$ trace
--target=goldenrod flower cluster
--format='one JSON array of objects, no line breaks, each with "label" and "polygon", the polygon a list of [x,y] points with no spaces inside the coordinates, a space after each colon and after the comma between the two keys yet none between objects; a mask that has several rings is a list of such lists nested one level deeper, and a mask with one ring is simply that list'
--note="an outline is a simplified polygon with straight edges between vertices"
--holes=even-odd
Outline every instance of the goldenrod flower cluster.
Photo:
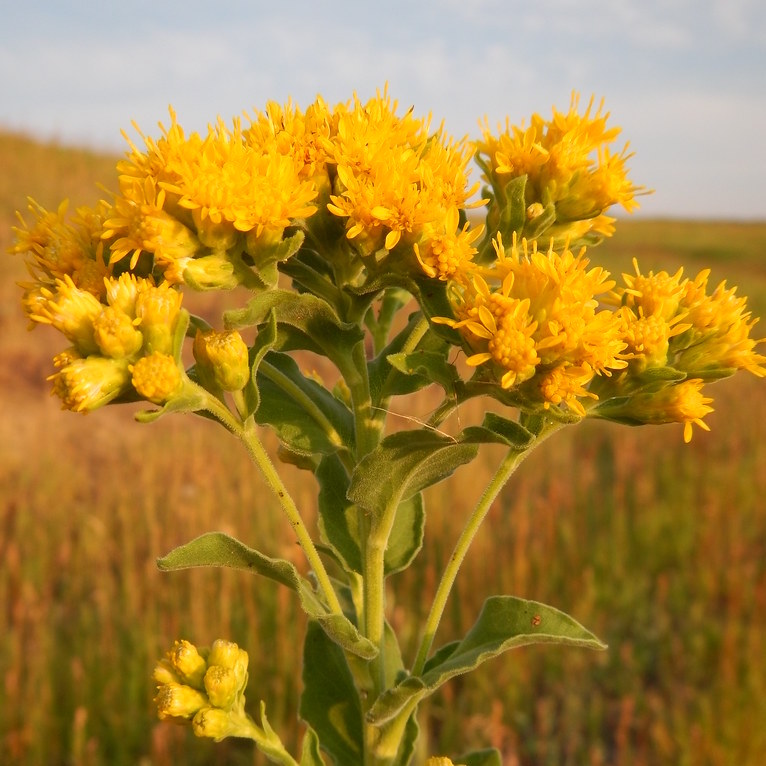
[{"label": "goldenrod flower cluster", "polygon": [[606,403],[599,413],[610,417],[643,423],[680,422],[684,424],[684,440],[691,440],[693,423],[707,430],[702,418],[711,411],[711,400],[702,393],[704,383],[726,377],[739,370],[746,370],[760,377],[766,376],[766,357],[755,350],[764,340],[750,337],[756,321],[746,307],[746,299],[736,295],[736,288],[728,288],[724,281],[708,294],[709,270],[703,270],[693,279],[684,278],[682,268],[672,275],[664,271],[643,274],[634,260],[635,274],[623,274],[624,283],[607,298],[616,306],[621,325],[621,334],[626,343],[628,368],[622,376],[614,381],[615,391],[603,393],[625,393],[644,384],[644,388],[618,404]]},{"label": "goldenrod flower cluster", "polygon": [[195,734],[200,737],[209,737],[218,741],[229,736],[243,735],[253,724],[244,712],[244,694],[248,677],[248,654],[234,643],[220,639],[215,641],[209,649],[199,649],[186,640],[177,641],[164,659],[159,662],[154,671],[154,679],[158,685],[155,699],[160,720],[174,720],[182,723],[191,721]]},{"label": "goldenrod flower cluster", "polygon": [[[264,111],[226,126],[220,119],[204,134],[186,134],[174,115],[158,140],[143,135],[144,149],[133,144],[119,166],[119,188],[112,199],[67,215],[66,204],[51,212],[31,202],[32,223],[21,222],[12,251],[26,255],[32,280],[25,284],[24,309],[33,322],[52,325],[66,336],[72,346],[56,357],[53,389],[67,408],[84,412],[114,400],[139,397],[160,404],[178,395],[187,379],[173,344],[179,319],[182,286],[200,290],[246,287],[257,293],[275,288],[281,271],[297,280],[296,285],[323,297],[347,294],[332,305],[340,317],[347,295],[373,295],[385,286],[409,290],[446,291],[451,316],[427,314],[434,322],[454,327],[478,381],[512,392],[523,410],[563,408],[580,417],[590,414],[632,422],[683,422],[686,439],[711,409],[702,384],[740,369],[764,375],[764,359],[751,335],[755,323],[735,289],[722,284],[708,294],[708,271],[689,281],[681,272],[626,275],[620,288],[604,269],[590,266],[584,246],[613,230],[605,211],[616,204],[631,212],[642,189],[627,178],[627,148],[612,150],[620,128],[607,125],[609,115],[592,100],[581,114],[576,95],[566,113],[554,109],[550,120],[534,114],[527,127],[507,126],[496,134],[486,128],[476,144],[455,140],[409,110],[401,115],[385,90],[364,103],[357,97],[331,108],[319,97],[307,109],[270,102]],[[249,348],[235,332],[199,331],[192,347],[197,364],[191,377],[217,396],[242,390],[251,378]],[[476,199],[477,185],[468,181],[472,157],[483,170],[489,200]],[[484,224],[470,224],[466,211],[490,201]],[[292,258],[307,281],[294,277]]]},{"label": "goldenrod flower cluster", "polygon": [[456,319],[437,317],[434,321],[452,326],[460,331],[470,352],[466,361],[469,366],[482,367],[481,378],[499,383],[505,389],[516,388],[533,404],[541,404],[546,408],[563,403],[579,415],[586,415],[580,398],[595,397],[585,388],[595,375],[608,375],[627,366],[623,353],[627,345],[622,337],[620,319],[611,311],[600,308],[598,296],[609,291],[615,284],[601,267],[590,268],[583,248],[577,255],[568,249],[539,251],[535,242],[515,242],[506,250],[499,236],[494,243],[498,260],[491,266],[477,271],[463,284],[454,283],[450,295]]},{"label": "goldenrod flower cluster", "polygon": [[543,236],[556,239],[557,243],[595,240],[613,233],[615,221],[604,212],[613,205],[620,205],[629,213],[638,206],[635,196],[646,191],[629,180],[626,165],[631,156],[627,144],[617,153],[611,148],[621,129],[607,126],[609,114],[603,112],[603,103],[596,110],[592,98],[583,114],[578,113],[579,96],[574,94],[567,113],[553,109],[551,120],[534,113],[528,126],[507,124],[494,135],[485,120],[482,140],[478,142],[478,161],[492,192],[489,217],[496,229],[501,231],[508,199],[520,191],[523,201],[523,236]]}]

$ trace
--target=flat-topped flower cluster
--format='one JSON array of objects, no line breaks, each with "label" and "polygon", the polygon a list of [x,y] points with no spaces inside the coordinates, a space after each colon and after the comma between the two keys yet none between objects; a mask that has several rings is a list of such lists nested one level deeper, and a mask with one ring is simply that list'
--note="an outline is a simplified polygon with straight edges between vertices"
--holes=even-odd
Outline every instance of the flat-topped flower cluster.
[{"label": "flat-topped flower cluster", "polygon": [[[451,342],[461,344],[479,380],[518,392],[520,406],[564,407],[583,417],[587,412],[628,422],[683,422],[686,439],[711,409],[702,384],[742,368],[763,376],[764,363],[745,301],[723,283],[709,292],[707,270],[689,280],[680,272],[624,275],[621,286],[602,267],[590,267],[584,247],[613,232],[615,222],[605,212],[616,204],[631,212],[644,189],[628,180],[627,148],[612,150],[620,128],[608,126],[608,115],[591,101],[581,115],[576,97],[565,114],[554,109],[550,120],[534,114],[527,128],[509,125],[495,133],[485,124],[481,141],[454,140],[409,109],[403,116],[385,92],[364,103],[357,98],[330,108],[320,97],[307,108],[272,103],[246,121],[216,122],[205,135],[186,134],[174,115],[158,139],[144,136],[144,149],[134,145],[118,165],[120,187],[111,199],[67,215],[66,204],[51,212],[31,203],[32,222],[19,226],[12,251],[26,255],[33,280],[25,285],[24,309],[33,322],[53,325],[72,345],[56,357],[53,387],[66,409],[88,411],[112,401],[135,398],[164,403],[180,389],[184,372],[173,344],[184,286],[195,290],[229,289],[242,285],[256,292],[275,288],[280,270],[294,257],[329,280],[335,289],[355,294],[399,286],[419,296],[412,286],[430,280],[444,284],[450,312],[430,317],[434,329],[453,327]],[[472,158],[483,171],[483,198],[469,178]],[[474,224],[467,212],[485,207],[485,221]],[[205,361],[204,343],[196,341],[193,351]]]}]

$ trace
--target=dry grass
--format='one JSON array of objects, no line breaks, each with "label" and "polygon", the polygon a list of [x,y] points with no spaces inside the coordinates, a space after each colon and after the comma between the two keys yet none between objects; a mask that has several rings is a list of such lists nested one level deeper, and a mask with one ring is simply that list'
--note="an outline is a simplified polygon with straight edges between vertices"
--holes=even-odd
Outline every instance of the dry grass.
[{"label": "dry grass", "polygon": [[[508,765],[760,766],[766,743],[766,559],[766,452],[762,430],[766,410],[763,383],[743,377],[717,385],[711,435],[699,432],[690,446],[683,446],[679,428],[633,430],[590,422],[568,431],[533,455],[496,505],[462,572],[438,641],[450,640],[470,626],[487,594],[511,593],[548,602],[573,614],[611,645],[605,654],[549,648],[521,650],[494,661],[472,676],[451,682],[425,709],[421,723],[440,752],[491,743],[502,750]],[[192,742],[184,730],[153,721],[149,677],[154,660],[176,636],[203,644],[220,635],[237,640],[251,652],[250,701],[266,700],[271,723],[292,743],[300,736],[292,717],[297,705],[303,619],[290,593],[272,584],[227,571],[156,572],[153,560],[171,547],[209,529],[223,529],[271,554],[301,562],[288,525],[276,515],[260,478],[227,434],[201,419],[174,416],[147,427],[133,423],[130,408],[112,408],[84,417],[58,411],[43,382],[60,341],[43,330],[27,335],[13,282],[23,277],[23,265],[8,256],[0,260],[0,380],[4,403],[0,436],[0,764],[83,765],[260,763],[248,744]],[[694,271],[710,263],[721,276],[729,275],[762,304],[766,281],[760,262],[766,227],[632,222],[598,253],[626,265],[637,250],[643,264],[658,252]],[[462,522],[498,454],[488,451],[475,466],[458,471],[451,485],[430,491],[427,546],[412,569],[392,578],[388,604],[409,659],[439,573]],[[62,195],[79,202],[95,200],[94,180],[107,180],[112,160],[0,134],[4,187],[0,187],[0,247],[9,244],[10,210],[25,204],[18,188],[53,206]],[[300,507],[313,516],[313,481],[290,466],[283,469]]]}]

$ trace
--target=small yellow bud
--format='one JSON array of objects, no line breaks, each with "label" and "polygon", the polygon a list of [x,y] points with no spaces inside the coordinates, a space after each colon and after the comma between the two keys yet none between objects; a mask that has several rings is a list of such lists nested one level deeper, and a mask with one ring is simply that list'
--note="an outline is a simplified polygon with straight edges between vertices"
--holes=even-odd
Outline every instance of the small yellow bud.
[{"label": "small yellow bud", "polygon": [[53,384],[53,393],[61,399],[63,408],[78,412],[87,412],[107,404],[129,388],[130,377],[127,362],[94,355],[83,358],[75,358],[65,351],[64,354],[57,356],[53,363],[62,368],[50,378]]},{"label": "small yellow bud", "polygon": [[207,670],[204,677],[204,686],[211,705],[225,710],[230,709],[236,700],[239,690],[239,681],[234,670],[220,665],[212,665]]},{"label": "small yellow bud", "polygon": [[197,690],[185,685],[171,682],[160,686],[155,701],[157,705],[159,719],[163,720],[170,718],[178,718],[189,719],[209,703],[204,694]]},{"label": "small yellow bud", "polygon": [[151,286],[139,292],[136,301],[136,316],[141,319],[140,328],[145,340],[145,347],[148,352],[159,352],[165,354],[171,353],[173,349],[173,337],[176,324],[179,316],[182,299],[181,292],[164,283],[157,287]]},{"label": "small yellow bud", "polygon": [[119,310],[112,307],[105,307],[100,314],[94,321],[94,337],[102,353],[106,356],[117,359],[129,357],[138,352],[143,344],[143,335],[136,329],[135,322],[126,314]]},{"label": "small yellow bud", "polygon": [[155,682],[160,686],[165,684],[174,683],[179,683],[181,679],[175,671],[169,659],[161,659],[155,667],[152,677]]},{"label": "small yellow bud", "polygon": [[537,218],[544,213],[544,206],[538,202],[534,202],[527,207],[526,212],[526,216],[527,220],[533,220]]},{"label": "small yellow bud", "polygon": [[53,326],[66,336],[84,356],[97,352],[98,348],[95,342],[93,332],[93,323],[104,307],[94,295],[75,286],[70,277],[66,276],[64,280],[58,280],[56,292],[43,287],[33,303],[28,303],[29,315],[32,320]]},{"label": "small yellow bud", "polygon": [[247,673],[249,658],[247,652],[239,647],[236,643],[230,642],[222,639],[218,639],[212,644],[208,658],[208,666],[219,666],[233,671],[237,682],[237,691],[243,691],[247,683],[248,674]]},{"label": "small yellow bud", "polygon": [[129,369],[132,374],[132,384],[137,393],[143,398],[157,404],[164,403],[174,395],[180,388],[182,384],[182,378],[174,357],[163,353],[155,352],[136,361]]},{"label": "small yellow bud", "polygon": [[240,658],[242,651],[236,643],[222,639],[218,639],[213,642],[208,655],[208,665],[219,665],[225,668],[233,669]]},{"label": "small yellow bud", "polygon": [[107,303],[117,310],[135,319],[136,314],[136,303],[139,293],[153,286],[152,282],[142,278],[137,278],[133,273],[125,272],[118,278],[110,278],[105,280]]},{"label": "small yellow bud", "polygon": [[168,653],[167,658],[172,668],[185,683],[198,689],[203,689],[203,680],[207,667],[206,661],[199,653],[197,649],[191,642],[185,640],[175,641],[172,648]]},{"label": "small yellow bud", "polygon": [[247,346],[238,332],[234,331],[227,331],[219,332],[211,330],[206,332],[197,332],[193,346],[194,355],[201,368],[212,376],[215,385],[226,391],[237,391],[243,389],[250,377],[250,366]]},{"label": "small yellow bud", "polygon": [[179,263],[179,267],[172,273],[176,280],[184,283],[197,290],[212,290],[216,289],[231,290],[238,286],[240,281],[234,273],[234,266],[230,259],[219,253],[198,258],[189,258]]},{"label": "small yellow bud", "polygon": [[217,742],[231,735],[235,730],[228,712],[218,708],[207,706],[197,711],[192,721],[194,733],[197,737],[203,737],[210,738]]}]

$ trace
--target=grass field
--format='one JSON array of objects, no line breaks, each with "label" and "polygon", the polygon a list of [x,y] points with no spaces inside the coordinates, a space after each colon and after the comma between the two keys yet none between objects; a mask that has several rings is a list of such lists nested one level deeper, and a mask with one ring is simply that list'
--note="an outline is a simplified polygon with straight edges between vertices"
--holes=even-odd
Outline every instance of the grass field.
[{"label": "grass field", "polygon": [[[683,445],[680,427],[629,429],[591,421],[563,433],[532,455],[496,504],[464,567],[438,639],[446,642],[471,626],[486,595],[509,593],[550,603],[570,613],[610,645],[606,653],[536,647],[507,654],[464,679],[453,681],[423,709],[421,722],[436,753],[490,744],[502,750],[507,766],[762,766],[766,745],[766,413],[764,382],[744,375],[716,385],[710,434],[698,430],[690,446]],[[0,259],[0,493],[0,763],[75,766],[262,764],[248,743],[211,744],[154,719],[150,675],[154,662],[177,636],[203,644],[221,635],[237,641],[251,653],[249,703],[265,699],[271,723],[290,744],[301,737],[294,718],[299,692],[303,617],[289,591],[233,572],[207,570],[159,574],[155,558],[203,531],[221,529],[303,567],[288,524],[275,513],[263,483],[237,444],[212,424],[190,416],[166,418],[149,427],[135,424],[130,407],[112,408],[83,417],[61,412],[47,393],[51,357],[62,347],[54,333],[26,331],[14,283],[25,276],[22,262],[5,254]],[[725,277],[752,298],[754,312],[766,317],[766,225],[637,220],[619,223],[616,237],[591,255],[613,271],[628,269],[635,254],[646,268],[713,268],[713,282]],[[94,183],[113,184],[113,159],[0,133],[0,248],[9,245],[13,211],[25,207],[26,193],[50,207],[67,195],[75,205],[101,196]],[[411,570],[392,578],[389,606],[409,660],[442,565],[497,454],[488,449],[477,464],[430,493],[426,547]],[[313,517],[314,487],[296,468],[283,468],[300,507]]]}]

